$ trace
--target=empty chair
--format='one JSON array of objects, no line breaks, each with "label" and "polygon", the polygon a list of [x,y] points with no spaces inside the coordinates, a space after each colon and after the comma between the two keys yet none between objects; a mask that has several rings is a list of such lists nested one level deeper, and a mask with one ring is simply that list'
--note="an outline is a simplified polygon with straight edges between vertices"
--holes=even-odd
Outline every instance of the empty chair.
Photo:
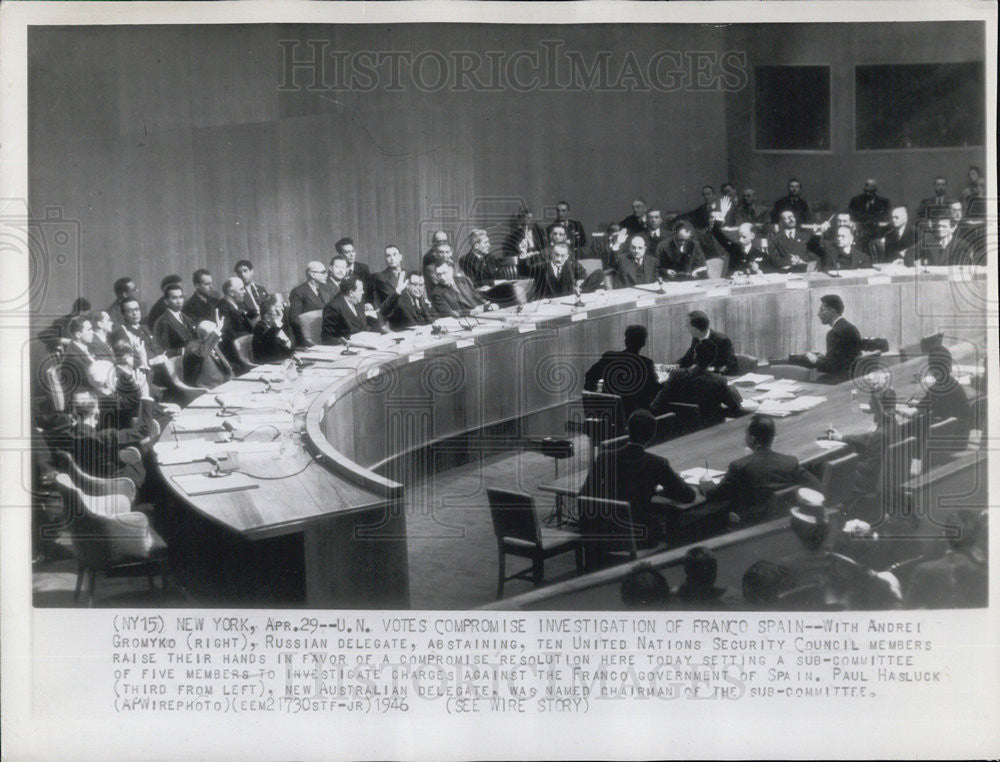
[{"label": "empty chair", "polygon": [[[575,552],[577,573],[583,571],[583,558],[579,534],[557,529],[544,529],[540,527],[532,498],[526,494],[490,488],[487,492],[492,520],[498,548],[498,574],[497,599],[502,598],[505,583],[513,579],[529,579],[536,587],[544,581],[544,560],[571,551]],[[528,569],[506,576],[506,554],[531,559],[532,565]]]},{"label": "empty chair", "polygon": [[777,379],[787,379],[799,381],[811,381],[813,373],[812,369],[794,365],[784,364],[773,364],[769,366],[769,373]]},{"label": "empty chair", "polygon": [[[74,602],[78,602],[85,577],[89,574],[87,604],[93,606],[97,571],[103,571],[107,577],[129,574],[142,574],[148,578],[151,589],[155,589],[154,575],[160,574],[166,589],[166,544],[150,525],[145,514],[128,510],[109,514],[103,513],[111,507],[109,502],[95,502],[95,498],[87,495],[64,473],[58,473],[52,484],[62,496],[69,517],[73,548],[78,564]],[[124,496],[115,495],[115,511],[130,507]]]},{"label": "empty chair", "polygon": [[[583,421],[570,419],[566,424],[567,430],[585,433],[591,440],[592,446],[596,448],[607,439],[612,439],[622,436],[626,433],[627,424],[622,399],[618,395],[594,392],[582,391]],[[658,438],[674,435],[675,414],[668,412],[656,416]]]},{"label": "empty chair", "polygon": [[756,356],[736,353],[737,365],[737,373],[740,375],[747,373],[757,368],[759,364],[759,360]]},{"label": "empty chair", "polygon": [[253,338],[252,333],[236,338],[233,345],[238,358],[243,365],[248,368],[258,367],[253,360],[252,342]]},{"label": "empty chair", "polygon": [[850,496],[854,485],[854,478],[859,458],[858,453],[851,453],[839,458],[826,462],[823,468],[821,481],[826,507],[831,508],[842,506]]},{"label": "empty chair", "polygon": [[583,544],[585,568],[588,572],[616,562],[619,563],[636,559],[638,543],[646,538],[636,536],[638,532],[645,532],[645,528],[635,525],[632,520],[630,504],[626,501],[581,496],[577,498],[577,504],[580,532]]},{"label": "empty chair", "polygon": [[578,261],[588,276],[597,270],[601,270],[603,266],[601,260],[597,258],[578,259]]},{"label": "empty chair", "polygon": [[172,389],[181,399],[182,405],[186,405],[208,390],[207,388],[187,385],[183,380],[183,356],[177,356],[172,358],[168,358],[164,364]]},{"label": "empty chair", "polygon": [[298,320],[302,335],[310,345],[318,344],[322,343],[321,335],[323,310],[312,310],[298,315]]},{"label": "empty chair", "polygon": [[710,279],[716,279],[725,277],[728,266],[727,258],[717,257],[706,259],[706,265],[708,277]]}]

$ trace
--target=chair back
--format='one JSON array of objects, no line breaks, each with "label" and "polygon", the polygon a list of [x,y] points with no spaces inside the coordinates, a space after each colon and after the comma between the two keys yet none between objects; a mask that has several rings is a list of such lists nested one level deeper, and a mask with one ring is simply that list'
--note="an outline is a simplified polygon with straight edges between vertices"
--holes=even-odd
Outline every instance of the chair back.
[{"label": "chair back", "polygon": [[928,426],[926,438],[921,449],[921,458],[924,463],[924,470],[928,470],[942,462],[942,452],[946,459],[950,461],[950,454],[965,449],[968,440],[958,441],[957,431],[959,422],[956,417],[950,417]]},{"label": "chair back", "polygon": [[529,495],[500,489],[488,488],[487,492],[495,535],[498,541],[517,540],[533,545],[539,544],[541,535],[533,500]]},{"label": "chair back", "polygon": [[724,277],[728,268],[728,263],[725,258],[715,257],[706,260],[706,265],[708,277],[710,279],[716,279]]},{"label": "chair back", "polygon": [[208,390],[204,388],[189,385],[183,381],[183,356],[179,355],[171,358],[168,358],[164,364],[171,386],[180,393],[184,399],[186,404],[199,395]]},{"label": "chair back", "polygon": [[627,552],[633,561],[637,556],[636,527],[633,523],[630,504],[625,501],[582,496],[577,498],[580,533],[583,539],[588,568],[594,568],[594,555],[611,552]]},{"label": "chair back", "polygon": [[598,258],[588,258],[584,259],[579,259],[578,261],[588,277],[590,275],[598,270],[602,270],[603,266],[601,260]]},{"label": "chair back", "polygon": [[987,435],[986,395],[982,395],[970,402],[970,409],[971,427],[969,439],[969,445],[978,450]]},{"label": "chair back", "polygon": [[59,368],[58,364],[52,364],[45,367],[43,373],[43,381],[46,392],[54,410],[57,412],[65,412],[67,409],[66,396],[60,379]]},{"label": "chair back", "polygon": [[671,438],[677,437],[701,430],[703,426],[700,409],[696,404],[672,402],[667,405],[667,410],[675,416],[670,425],[670,434]]},{"label": "chair back", "polygon": [[255,367],[256,363],[254,361],[252,349],[252,342],[253,338],[252,334],[246,334],[235,339],[233,345],[237,356],[242,364],[249,367]]},{"label": "chair back", "polygon": [[811,380],[813,371],[809,368],[787,364],[773,364],[769,366],[769,373],[777,379],[787,379],[807,382]]},{"label": "chair back", "polygon": [[302,335],[307,341],[313,344],[320,344],[322,340],[321,337],[323,310],[312,310],[299,315],[298,320]]},{"label": "chair back", "polygon": [[756,356],[745,354],[736,354],[737,364],[737,373],[741,375],[749,372],[757,368],[759,364],[759,360]]},{"label": "chair back", "polygon": [[582,391],[582,403],[586,419],[597,420],[598,441],[619,436],[624,433],[626,423],[624,413],[624,407],[621,397],[611,394]]},{"label": "chair back", "polygon": [[881,494],[886,495],[895,493],[900,486],[911,478],[919,475],[923,470],[917,438],[910,436],[889,445],[886,451],[880,479]]},{"label": "chair back", "polygon": [[829,461],[824,464],[821,482],[826,506],[831,507],[843,505],[850,495],[854,485],[854,478],[859,458],[858,453],[851,453]]},{"label": "chair back", "polygon": [[66,473],[57,473],[52,484],[63,498],[66,512],[69,517],[74,551],[80,563],[90,568],[105,568],[125,559],[140,559],[148,556],[153,544],[153,538],[146,516],[142,513],[126,511],[117,515],[108,516],[93,512],[92,500],[73,484],[71,478]]},{"label": "chair back", "polygon": [[[59,471],[69,475],[74,485],[81,489],[84,493],[94,496],[120,495],[130,502],[135,500],[137,493],[136,485],[129,478],[121,477],[108,479],[95,477],[85,473],[78,467],[70,453],[57,449],[51,449],[50,456],[54,467]],[[125,511],[114,511],[118,513]]]}]

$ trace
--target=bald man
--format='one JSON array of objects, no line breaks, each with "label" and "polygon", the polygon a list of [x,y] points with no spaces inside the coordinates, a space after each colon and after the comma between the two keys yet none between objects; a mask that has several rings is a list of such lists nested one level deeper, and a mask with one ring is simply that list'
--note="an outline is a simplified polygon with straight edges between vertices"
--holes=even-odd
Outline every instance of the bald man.
[{"label": "bald man", "polygon": [[296,345],[301,346],[309,346],[312,342],[303,333],[299,320],[300,316],[305,313],[323,309],[335,295],[331,287],[327,285],[327,268],[320,261],[312,261],[307,264],[305,282],[292,289],[289,295],[288,321],[295,335]]}]

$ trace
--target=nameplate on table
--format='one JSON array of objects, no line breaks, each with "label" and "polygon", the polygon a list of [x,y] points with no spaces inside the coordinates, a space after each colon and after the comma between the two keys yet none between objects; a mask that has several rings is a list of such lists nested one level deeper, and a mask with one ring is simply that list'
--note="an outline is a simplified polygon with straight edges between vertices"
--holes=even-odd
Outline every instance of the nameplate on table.
[{"label": "nameplate on table", "polygon": [[585,311],[580,312],[575,312],[571,314],[571,322],[576,322],[586,320],[589,314]]},{"label": "nameplate on table", "polygon": [[475,345],[475,341],[471,339],[463,339],[461,340],[457,340],[455,343],[457,349],[460,349],[472,347]]},{"label": "nameplate on table", "polygon": [[798,289],[808,289],[808,282],[806,279],[797,277],[792,277],[785,281],[785,288],[793,290]]},{"label": "nameplate on table", "polygon": [[524,334],[522,333],[534,332],[536,329],[536,323],[523,323],[518,326],[518,332]]},{"label": "nameplate on table", "polygon": [[244,474],[235,472],[222,477],[212,477],[205,474],[192,474],[172,476],[171,480],[189,496],[196,496],[254,489],[260,486]]},{"label": "nameplate on table", "polygon": [[867,282],[868,285],[887,285],[892,283],[892,279],[890,275],[882,273],[868,277]]},{"label": "nameplate on table", "polygon": [[424,359],[425,355],[424,352],[416,352],[408,355],[408,362],[413,363],[411,362],[416,362]]},{"label": "nameplate on table", "polygon": [[706,477],[716,481],[723,476],[725,472],[713,469],[700,467],[694,467],[683,471],[678,475],[688,484],[694,486],[698,485],[701,480]]}]

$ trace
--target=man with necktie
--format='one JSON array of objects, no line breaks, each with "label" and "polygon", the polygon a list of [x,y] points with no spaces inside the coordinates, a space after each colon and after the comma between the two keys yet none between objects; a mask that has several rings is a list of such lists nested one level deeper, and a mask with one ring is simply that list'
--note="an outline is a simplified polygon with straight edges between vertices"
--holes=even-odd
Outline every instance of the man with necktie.
[{"label": "man with necktie", "polygon": [[947,195],[947,180],[942,176],[937,176],[933,181],[934,195],[921,200],[917,214],[917,220],[931,220],[947,216],[949,207],[954,200]]},{"label": "man with necktie", "polygon": [[869,242],[876,237],[879,227],[888,220],[891,206],[889,199],[877,195],[877,183],[874,177],[865,180],[863,193],[854,197],[850,200],[848,208],[850,215],[858,230],[858,244],[863,250],[867,250]]},{"label": "man with necktie", "polygon": [[392,297],[401,293],[405,290],[407,282],[407,273],[402,267],[402,255],[397,245],[389,245],[384,250],[387,267],[372,278],[374,305],[379,307]]},{"label": "man with necktie", "polygon": [[425,284],[423,274],[416,272],[410,272],[407,277],[406,287],[402,293],[390,296],[382,305],[381,313],[393,331],[401,331],[416,326],[423,326],[432,324],[434,319],[434,309],[425,294]]},{"label": "man with necktie", "polygon": [[181,355],[188,343],[196,337],[196,325],[189,316],[181,310],[185,302],[183,290],[179,282],[168,286],[165,291],[165,296],[167,308],[154,324],[153,333],[159,345],[163,347],[168,357]]},{"label": "man with necktie", "polygon": [[251,319],[255,319],[261,315],[261,307],[270,295],[267,289],[255,282],[254,265],[248,259],[242,259],[237,262],[234,269],[235,274],[243,281],[246,294],[244,301],[246,311]]}]

